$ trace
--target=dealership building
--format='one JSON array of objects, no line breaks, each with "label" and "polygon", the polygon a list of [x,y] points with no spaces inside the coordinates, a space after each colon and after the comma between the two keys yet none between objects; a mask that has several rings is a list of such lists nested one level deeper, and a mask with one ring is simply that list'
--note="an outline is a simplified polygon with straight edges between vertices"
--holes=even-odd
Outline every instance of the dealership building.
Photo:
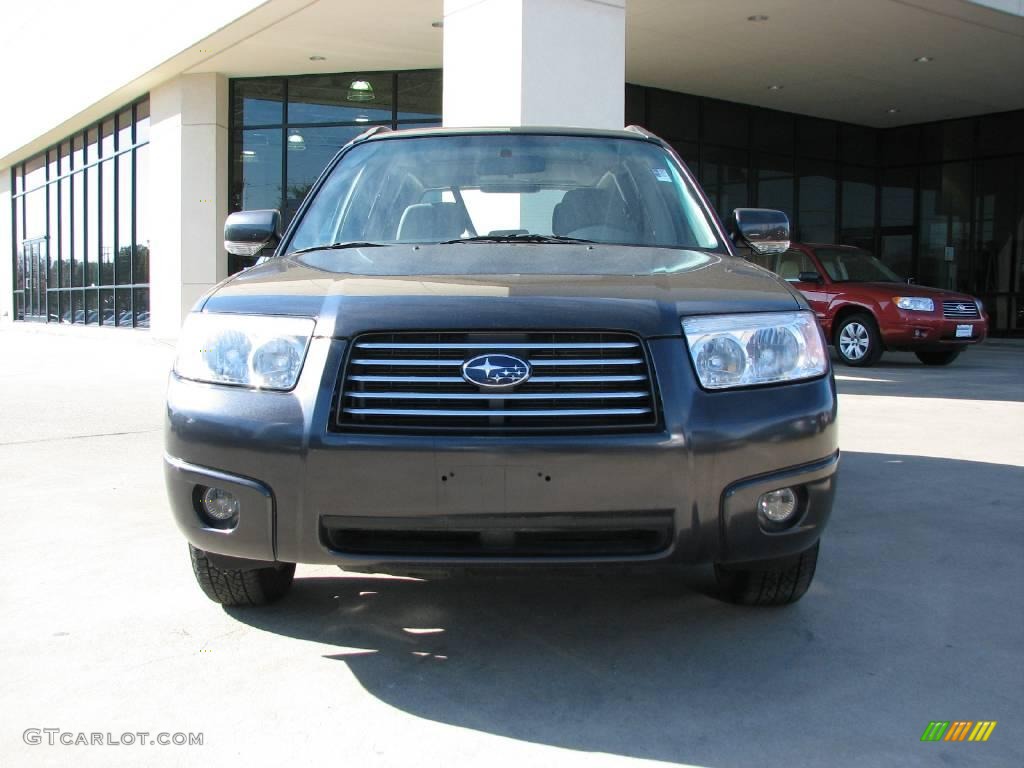
[{"label": "dealership building", "polygon": [[86,3],[41,0],[4,10],[5,45],[0,52],[7,108],[0,135],[0,321],[139,328],[173,338],[190,306],[211,287],[245,265],[223,249],[222,228],[228,212],[276,207],[288,221],[336,150],[371,126],[502,125],[643,126],[671,143],[699,179],[721,217],[742,205],[783,209],[800,241],[853,244],[874,252],[897,272],[923,284],[966,291],[984,300],[995,335],[1024,335],[1024,0],[378,0],[372,4],[337,0],[189,0],[150,6],[126,0]]}]

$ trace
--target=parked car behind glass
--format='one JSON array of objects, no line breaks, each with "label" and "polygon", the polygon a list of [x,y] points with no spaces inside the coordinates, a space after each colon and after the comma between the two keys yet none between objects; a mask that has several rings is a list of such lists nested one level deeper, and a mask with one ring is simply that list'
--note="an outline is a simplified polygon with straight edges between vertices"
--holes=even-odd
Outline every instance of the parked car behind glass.
[{"label": "parked car behind glass", "polygon": [[869,366],[875,364],[885,350],[913,351],[920,361],[928,365],[946,365],[954,361],[966,347],[984,340],[987,334],[988,318],[980,301],[966,294],[910,284],[871,254],[855,247],[839,245],[804,244],[792,242],[789,250],[779,254],[753,254],[750,260],[776,273],[799,289],[814,311],[829,342],[833,344],[841,361],[852,366]]}]

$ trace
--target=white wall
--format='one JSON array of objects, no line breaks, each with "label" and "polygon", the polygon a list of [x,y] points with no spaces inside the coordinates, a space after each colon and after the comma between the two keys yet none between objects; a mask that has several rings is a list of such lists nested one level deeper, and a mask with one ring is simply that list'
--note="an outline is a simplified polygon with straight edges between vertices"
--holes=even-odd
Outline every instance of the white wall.
[{"label": "white wall", "polygon": [[445,0],[444,31],[444,123],[451,126],[556,125],[622,129],[624,117],[625,43],[625,0]]},{"label": "white wall", "polygon": [[227,275],[226,253],[223,249],[222,234],[228,206],[227,172],[230,161],[228,157],[228,81],[222,74],[197,74],[182,76],[153,89],[150,94],[151,123],[150,138],[150,175],[146,201],[151,237],[150,284],[151,329],[155,336],[176,337],[183,317],[203,294]]}]

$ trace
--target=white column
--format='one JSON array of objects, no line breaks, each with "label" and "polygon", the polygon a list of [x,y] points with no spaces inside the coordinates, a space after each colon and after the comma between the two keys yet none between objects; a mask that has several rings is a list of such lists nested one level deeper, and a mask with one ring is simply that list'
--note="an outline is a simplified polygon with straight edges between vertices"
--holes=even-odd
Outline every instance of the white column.
[{"label": "white column", "polygon": [[2,262],[0,266],[0,323],[9,323],[13,321],[14,308],[13,303],[14,277],[13,271],[14,255],[12,251],[12,226],[11,169],[0,169],[0,258]]},{"label": "white column", "polygon": [[444,0],[444,71],[443,119],[446,126],[491,126],[554,125],[601,128],[623,128],[624,112],[625,0]]},{"label": "white column", "polygon": [[228,122],[228,81],[223,75],[210,73],[182,76],[151,90],[150,176],[147,194],[147,209],[151,234],[150,284],[151,330],[158,337],[175,337],[185,315],[204,293],[227,275],[227,258],[223,246],[223,225],[227,214]]}]

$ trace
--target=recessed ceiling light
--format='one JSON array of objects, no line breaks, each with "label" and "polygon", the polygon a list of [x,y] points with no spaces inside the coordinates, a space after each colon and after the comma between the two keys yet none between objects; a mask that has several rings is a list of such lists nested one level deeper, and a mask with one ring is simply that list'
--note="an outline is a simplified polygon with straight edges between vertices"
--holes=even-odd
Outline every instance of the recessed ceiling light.
[{"label": "recessed ceiling light", "polygon": [[891,107],[886,111],[890,114],[895,114],[899,112],[899,108],[893,107]]},{"label": "recessed ceiling light", "polygon": [[784,86],[780,84],[773,84],[768,86],[768,90],[773,91],[777,91],[781,90],[785,87]]},{"label": "recessed ceiling light", "polygon": [[313,56],[309,56],[309,60],[312,61],[322,61],[326,60],[326,57],[319,55],[311,55]]},{"label": "recessed ceiling light", "polygon": [[766,15],[760,14],[755,15],[747,16],[747,20],[753,22],[763,22],[768,20],[770,18]]},{"label": "recessed ceiling light", "polygon": [[929,56],[920,56],[913,59],[917,63],[928,63],[934,60]]},{"label": "recessed ceiling light", "polygon": [[431,23],[431,26],[436,29],[440,29],[443,28],[444,23],[440,20]]}]

